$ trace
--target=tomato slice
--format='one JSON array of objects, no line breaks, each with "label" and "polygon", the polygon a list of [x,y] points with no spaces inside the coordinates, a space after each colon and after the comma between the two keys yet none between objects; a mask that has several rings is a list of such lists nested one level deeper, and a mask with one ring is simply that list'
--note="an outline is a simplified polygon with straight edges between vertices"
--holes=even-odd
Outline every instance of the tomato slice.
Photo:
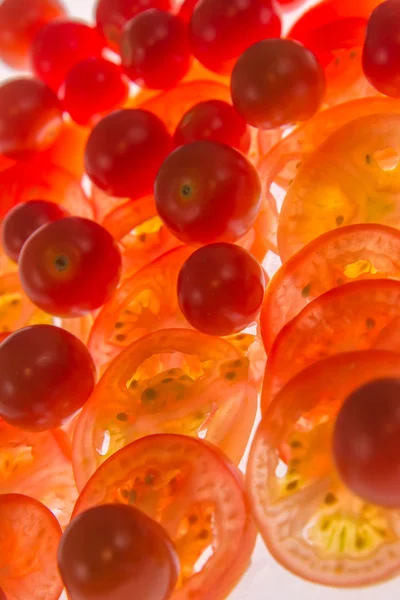
[{"label": "tomato slice", "polygon": [[330,290],[309,304],[291,321],[278,334],[269,356],[263,384],[262,403],[263,411],[267,408],[271,400],[288,381],[307,366],[329,356],[343,352],[376,348],[396,351],[400,351],[400,337],[398,333],[400,321],[400,281],[377,279],[348,283]]},{"label": "tomato slice", "polygon": [[[366,504],[344,487],[335,469],[332,454],[332,432],[337,413],[346,397],[360,386],[375,379],[400,376],[400,355],[392,352],[370,350],[336,355],[312,365],[291,380],[276,397],[260,425],[251,448],[247,474],[247,486],[255,518],[267,547],[276,560],[289,570],[307,580],[337,587],[366,585],[379,582],[400,573],[400,512]],[[283,447],[287,465],[280,460]]]},{"label": "tomato slice", "polygon": [[48,509],[34,499],[18,494],[0,495],[0,583],[8,600],[20,600],[33,597],[37,600],[57,600],[61,593],[63,585],[57,567],[57,550],[61,535],[61,529],[56,519]]},{"label": "tomato slice", "polygon": [[260,317],[262,337],[266,351],[270,352],[273,343],[281,328],[298,314],[308,303],[334,287],[358,279],[375,279],[387,277],[400,280],[400,231],[383,225],[369,224],[359,224],[336,229],[322,235],[311,242],[291,258],[277,271],[267,288]]},{"label": "tomato slice", "polygon": [[137,340],[115,359],[107,369],[78,418],[73,441],[73,461],[75,477],[80,490],[94,472],[107,458],[129,443],[152,433],[179,433],[208,440],[218,446],[236,463],[240,461],[247,444],[256,415],[258,387],[249,366],[249,361],[239,348],[226,341],[193,331],[182,329],[159,330]]},{"label": "tomato slice", "polygon": [[0,332],[6,332],[10,333],[28,325],[41,324],[52,324],[52,317],[39,309],[31,302],[22,289],[17,272],[13,272],[0,276]]},{"label": "tomato slice", "polygon": [[90,130],[79,126],[72,121],[64,121],[60,132],[55,142],[47,151],[42,154],[50,163],[56,165],[69,173],[79,180],[84,176],[84,153],[87,140]]},{"label": "tomato slice", "polygon": [[248,566],[255,543],[256,533],[248,507],[241,481],[240,472],[209,444],[182,435],[163,434],[148,436],[130,444],[107,460],[92,477],[80,496],[74,511],[75,515],[93,506],[106,503],[132,504],[160,523],[167,531],[174,542],[180,559],[181,573],[177,587],[171,598],[177,600],[207,598],[215,600],[222,600],[236,584]]},{"label": "tomato slice", "polygon": [[56,515],[62,525],[68,524],[72,508],[77,497],[77,491],[74,479],[71,462],[71,445],[66,435],[60,430],[38,433],[25,432],[0,421],[0,494],[21,493],[31,496],[45,505]]},{"label": "tomato slice", "polygon": [[400,114],[373,114],[351,121],[330,136],[302,165],[285,198],[280,215],[278,233],[278,245],[282,261],[286,260],[306,244],[323,233],[341,226],[358,223],[377,223],[400,227],[400,168],[398,164],[400,153]]}]

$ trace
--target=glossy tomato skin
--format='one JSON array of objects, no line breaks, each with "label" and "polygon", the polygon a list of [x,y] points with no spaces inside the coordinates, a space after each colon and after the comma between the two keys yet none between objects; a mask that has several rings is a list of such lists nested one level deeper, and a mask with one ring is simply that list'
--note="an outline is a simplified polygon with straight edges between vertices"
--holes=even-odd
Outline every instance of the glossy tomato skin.
[{"label": "glossy tomato skin", "polygon": [[168,10],[171,5],[170,0],[98,0],[96,8],[96,20],[97,26],[107,40],[110,47],[119,52],[119,44],[123,28],[128,22],[138,14],[146,10],[153,8],[164,10]]},{"label": "glossy tomato skin", "polygon": [[198,103],[188,110],[182,118],[176,128],[173,139],[176,146],[178,146],[199,140],[208,140],[223,143],[232,146],[245,153],[249,150],[251,139],[246,122],[231,105],[224,101],[211,99]]},{"label": "glossy tomato skin", "polygon": [[34,38],[41,28],[46,24],[54,19],[65,15],[65,10],[63,4],[58,0],[4,0],[0,6],[0,59],[14,69],[29,69],[29,49]]},{"label": "glossy tomato skin", "polygon": [[179,569],[177,555],[171,540],[160,525],[132,506],[108,504],[92,508],[76,517],[65,531],[59,547],[58,561],[61,574],[71,600],[85,600],[89,597],[95,600],[124,600],[129,597],[145,598],[149,600],[166,600],[170,595],[177,582]]},{"label": "glossy tomato skin", "polygon": [[84,126],[92,123],[94,119],[99,118],[105,113],[118,108],[126,99],[128,95],[128,85],[124,77],[120,66],[99,56],[94,56],[83,60],[74,65],[68,73],[60,90],[59,96],[63,107],[75,122]]},{"label": "glossy tomato skin", "polygon": [[34,72],[36,76],[46,83],[57,92],[68,72],[76,63],[91,56],[100,56],[104,46],[104,41],[98,30],[78,21],[65,19],[52,22],[43,27],[35,38],[31,48],[31,59]]},{"label": "glossy tomato skin", "polygon": [[45,150],[52,145],[62,126],[62,115],[61,106],[57,97],[47,85],[32,78],[17,78],[9,81],[0,86],[0,153],[15,160],[28,159],[38,151]]},{"label": "glossy tomato skin", "polygon": [[10,424],[31,431],[44,431],[61,425],[83,406],[93,390],[95,382],[95,368],[92,358],[83,343],[70,333],[60,328],[49,325],[37,325],[21,329],[4,340],[0,346],[0,416]]},{"label": "glossy tomato skin", "polygon": [[244,52],[237,62],[232,73],[231,88],[233,105],[249,124],[262,129],[269,129],[309,119],[320,108],[325,92],[325,75],[315,55],[304,46],[291,40],[272,39],[259,42]]},{"label": "glossy tomato skin", "polygon": [[42,226],[68,216],[67,212],[57,204],[43,200],[32,200],[18,205],[8,212],[2,224],[1,235],[1,240],[3,248],[8,257],[15,262],[17,262],[22,248],[27,239],[38,229]]},{"label": "glossy tomato skin", "polygon": [[29,298],[44,311],[55,315],[68,317],[81,316],[100,307],[109,299],[119,283],[122,263],[120,250],[111,235],[100,225],[91,220],[78,217],[68,217],[49,224],[41,228],[30,237],[22,249],[19,262],[19,273],[22,285]]},{"label": "glossy tomato skin", "polygon": [[219,241],[235,242],[253,226],[261,205],[261,187],[258,175],[252,164],[240,153],[226,145],[203,140],[182,146],[169,155],[162,165],[157,175],[154,188],[156,205],[159,216],[174,235],[183,242],[191,244],[203,244]]},{"label": "glossy tomato skin", "polygon": [[126,24],[122,34],[120,50],[124,71],[131,80],[141,86],[153,89],[166,89],[174,87],[186,74],[190,65],[190,50],[186,24],[179,17],[168,12],[156,9],[151,9],[140,13]]},{"label": "glossy tomato skin", "polygon": [[236,59],[248,48],[253,44],[266,38],[279,38],[281,31],[281,23],[273,7],[271,0],[250,0],[244,3],[237,0],[202,0],[195,4],[190,21],[190,35],[192,51],[196,58],[210,70],[223,73],[230,73]]},{"label": "glossy tomato skin", "polygon": [[87,174],[97,186],[111,195],[136,199],[146,195],[152,193],[155,176],[162,162],[172,149],[172,140],[163,122],[149,111],[137,109],[122,109],[105,117],[95,126],[90,135],[85,150],[85,165]]},{"label": "glossy tomato skin", "polygon": [[239,332],[249,325],[256,319],[262,304],[265,286],[265,279],[262,267],[247,251],[233,244],[218,243],[204,246],[193,253],[182,266],[178,279],[177,289],[179,306],[189,323],[197,329],[210,335],[223,336]]},{"label": "glossy tomato skin", "polygon": [[400,508],[400,379],[379,379],[367,384],[353,392],[344,402],[336,420],[333,439],[333,452],[337,468],[344,483],[357,495],[369,503],[389,508]]}]

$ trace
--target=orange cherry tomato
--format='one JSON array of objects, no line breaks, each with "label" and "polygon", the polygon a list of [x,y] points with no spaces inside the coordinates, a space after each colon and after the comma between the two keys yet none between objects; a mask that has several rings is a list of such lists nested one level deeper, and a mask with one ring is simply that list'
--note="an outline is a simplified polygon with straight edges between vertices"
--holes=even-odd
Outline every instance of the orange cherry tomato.
[{"label": "orange cherry tomato", "polygon": [[48,509],[36,500],[20,494],[5,494],[0,496],[0,584],[8,600],[20,600],[24,598],[33,597],[37,600],[58,600],[62,590],[62,582],[57,567],[57,550],[61,535],[61,529],[56,519]]},{"label": "orange cherry tomato", "polygon": [[217,449],[202,441],[179,435],[163,434],[148,436],[130,444],[114,455],[102,465],[90,480],[82,492],[74,510],[74,515],[99,504],[112,503],[131,504],[161,524],[174,542],[180,561],[180,578],[171,600],[206,598],[210,600],[223,600],[238,581],[248,566],[255,543],[256,534],[242,485],[240,473]]},{"label": "orange cherry tomato", "polygon": [[267,287],[260,317],[262,337],[266,351],[270,352],[273,343],[281,328],[298,314],[308,303],[332,288],[356,279],[389,278],[400,279],[400,231],[383,225],[369,224],[359,224],[336,229],[322,235],[311,242],[286,262],[276,273]]},{"label": "orange cherry tomato", "polygon": [[239,348],[224,340],[186,329],[168,329],[157,331],[139,339],[126,348],[108,367],[79,416],[76,426],[73,441],[73,462],[76,481],[81,490],[89,478],[106,459],[129,443],[152,433],[179,433],[208,440],[220,448],[237,464],[244,453],[254,422],[257,405],[258,386],[249,365],[249,361]]},{"label": "orange cherry tomato", "polygon": [[[369,504],[354,495],[341,481],[335,467],[332,452],[332,436],[337,414],[348,395],[366,383],[383,378],[400,378],[400,355],[392,352],[369,350],[342,354],[323,360],[309,367],[291,380],[275,398],[259,427],[251,448],[247,472],[247,486],[255,518],[268,550],[281,565],[304,579],[317,583],[339,587],[363,586],[380,582],[400,574],[398,555],[400,547],[400,510],[390,510]],[[280,459],[284,453],[286,465]]]}]

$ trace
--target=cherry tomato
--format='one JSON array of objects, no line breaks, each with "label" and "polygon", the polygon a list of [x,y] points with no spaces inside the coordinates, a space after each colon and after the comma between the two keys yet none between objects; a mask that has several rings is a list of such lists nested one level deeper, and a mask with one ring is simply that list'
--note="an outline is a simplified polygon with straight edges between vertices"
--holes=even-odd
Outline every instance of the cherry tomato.
[{"label": "cherry tomato", "polygon": [[121,271],[121,254],[113,238],[104,228],[93,221],[76,217],[70,217],[53,222],[37,230],[27,241],[22,250],[19,261],[19,274],[23,288],[30,299],[38,306],[49,313],[61,316],[80,316],[101,307],[111,296],[119,282]]},{"label": "cherry tomato", "polygon": [[180,18],[184,20],[185,23],[189,23],[194,9],[199,0],[184,0],[181,5],[180,4],[178,15],[179,13]]},{"label": "cherry tomato", "polygon": [[235,107],[247,123],[261,129],[269,129],[309,119],[320,108],[325,92],[325,77],[322,69],[313,53],[305,47],[290,40],[271,39],[258,42],[245,51],[237,62],[232,73],[231,86],[232,100]]},{"label": "cherry tomato", "polygon": [[398,325],[400,321],[400,281],[381,279],[350,282],[335,288],[325,293],[309,304],[281,330],[276,338],[269,356],[263,384],[262,404],[265,409],[276,394],[290,379],[307,366],[323,358],[340,352],[376,348],[397,351],[400,347],[400,338],[398,334]]},{"label": "cherry tomato", "polygon": [[162,162],[172,149],[172,140],[161,120],[150,112],[142,110],[123,109],[110,114],[100,121],[93,129],[88,140],[85,153],[85,162],[86,172],[96,185],[111,195],[136,199],[152,192],[153,188],[154,178]]},{"label": "cherry tomato", "polygon": [[3,0],[0,6],[0,59],[14,69],[28,69],[30,65],[29,56],[29,50],[33,40],[36,35],[43,26],[54,19],[65,15],[65,10],[62,4],[59,0]]},{"label": "cherry tomato", "polygon": [[[200,596],[212,597],[218,600],[225,598],[246,570],[255,542],[256,533],[248,508],[239,472],[217,449],[202,441],[179,435],[165,434],[148,436],[129,445],[117,453],[102,465],[90,480],[81,494],[74,511],[74,516],[91,507],[106,503],[131,504],[161,524],[173,540],[179,557],[181,568],[181,579],[171,599]],[[201,567],[198,561],[205,552],[212,550],[209,557]]]},{"label": "cherry tomato", "polygon": [[190,36],[192,50],[197,59],[209,69],[213,71],[226,73],[230,72],[236,59],[250,46],[266,38],[279,38],[281,31],[281,25],[280,20],[275,11],[271,0],[250,0],[246,2],[240,2],[236,0],[203,0],[195,4],[190,20]]},{"label": "cherry tomato", "polygon": [[224,101],[211,99],[200,102],[187,111],[178,124],[173,138],[176,146],[178,146],[198,140],[208,140],[227,144],[233,146],[244,153],[248,152],[251,141],[250,133],[248,129],[245,121],[235,110],[231,105]]},{"label": "cherry tomato", "polygon": [[169,155],[162,165],[157,175],[154,188],[156,205],[159,216],[174,235],[184,243],[201,244],[217,241],[236,241],[246,233],[253,226],[260,208],[260,180],[254,167],[244,156],[229,146],[204,140],[182,146]]},{"label": "cherry tomato", "polygon": [[43,200],[33,200],[19,204],[8,213],[2,224],[1,239],[4,251],[13,260],[17,263],[23,245],[30,236],[43,225],[58,220],[67,216],[67,213],[57,204]]},{"label": "cherry tomato", "polygon": [[[251,448],[247,473],[247,485],[254,516],[268,550],[279,563],[302,578],[317,583],[339,587],[354,587],[382,582],[400,573],[397,552],[399,546],[398,511],[389,510],[367,503],[353,494],[342,482],[335,467],[332,450],[333,434],[336,417],[347,396],[364,384],[380,378],[400,378],[400,359],[397,353],[369,350],[342,354],[320,361],[293,378],[275,399],[260,425]],[[285,450],[287,466],[279,459]]]},{"label": "cherry tomato", "polygon": [[187,73],[190,63],[190,49],[186,25],[179,17],[168,12],[156,9],[151,9],[138,13],[124,28],[121,40],[120,51],[124,70],[130,79],[139,85],[154,89],[167,89],[175,86]]},{"label": "cherry tomato", "polygon": [[105,59],[100,56],[93,56],[75,64],[67,74],[59,93],[60,99],[63,107],[75,122],[81,125],[90,125],[106,113],[121,106],[128,96],[128,86],[123,76],[120,66]]},{"label": "cherry tomato", "polygon": [[385,277],[400,279],[400,232],[387,226],[372,224],[359,224],[336,229],[322,235],[311,242],[291,258],[277,271],[267,288],[260,317],[261,332],[266,351],[269,352],[276,337],[282,327],[298,314],[308,303],[330,289],[356,279],[376,279]]},{"label": "cherry tomato", "polygon": [[177,284],[178,301],[181,311],[192,326],[206,334],[215,335],[227,335],[239,332],[244,329],[256,319],[260,310],[264,294],[265,284],[265,279],[262,267],[248,252],[233,244],[218,243],[205,246],[199,249],[190,256],[183,265],[180,271]]},{"label": "cherry tomato", "polygon": [[62,590],[62,583],[57,568],[57,547],[61,537],[61,529],[56,519],[48,509],[36,500],[19,494],[0,495],[0,541],[1,571],[0,582],[9,600],[18,600],[33,592],[36,600],[58,600]]},{"label": "cherry tomato", "polygon": [[29,158],[37,152],[44,150],[52,145],[61,128],[62,120],[61,106],[55,94],[44,84],[37,80],[29,78],[19,78],[8,81],[0,86],[0,152],[6,156],[17,160]]},{"label": "cherry tomato", "polygon": [[96,18],[97,26],[103,34],[111,48],[118,51],[122,31],[125,25],[134,17],[142,11],[152,8],[167,10],[170,8],[170,0],[98,0],[96,8]]},{"label": "cherry tomato", "polygon": [[69,19],[53,21],[42,27],[32,43],[31,50],[31,58],[33,70],[37,77],[46,83],[57,92],[69,72],[74,65],[83,60],[92,56],[99,56],[103,50],[104,44],[103,38],[96,29],[89,26],[82,22]]}]

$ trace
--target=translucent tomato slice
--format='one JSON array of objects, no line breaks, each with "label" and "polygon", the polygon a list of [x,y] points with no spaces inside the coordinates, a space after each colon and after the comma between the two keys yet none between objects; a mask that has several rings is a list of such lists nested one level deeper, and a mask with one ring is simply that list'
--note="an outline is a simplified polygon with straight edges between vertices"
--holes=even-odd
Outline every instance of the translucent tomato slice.
[{"label": "translucent tomato slice", "polygon": [[61,529],[56,519],[47,508],[32,498],[18,494],[5,494],[0,496],[0,583],[8,600],[20,600],[26,598],[35,598],[35,600],[57,600],[61,593],[63,585],[57,567],[57,550],[61,535]]},{"label": "translucent tomato slice", "polygon": [[69,173],[79,180],[84,176],[84,152],[87,140],[90,130],[79,126],[72,121],[64,121],[60,132],[51,148],[42,154],[50,163],[56,165]]},{"label": "translucent tomato slice", "polygon": [[218,446],[236,463],[240,461],[248,441],[256,414],[258,387],[249,366],[249,361],[239,348],[224,340],[185,329],[161,330],[139,339],[128,347],[110,364],[78,418],[73,441],[73,462],[76,481],[81,490],[89,478],[106,459],[130,442],[154,433],[179,433],[208,440]]},{"label": "translucent tomato slice", "polygon": [[270,352],[273,343],[279,331],[311,301],[332,288],[357,279],[389,278],[400,279],[400,231],[386,226],[373,224],[359,224],[336,229],[322,235],[311,242],[291,258],[277,271],[267,288],[260,317],[262,337],[266,351]]},{"label": "translucent tomato slice", "polygon": [[77,514],[93,506],[105,503],[115,502],[134,505],[164,526],[174,542],[180,559],[181,573],[177,587],[171,598],[177,600],[204,598],[223,599],[239,580],[248,566],[255,542],[256,534],[241,482],[240,472],[209,444],[185,436],[162,434],[149,436],[133,443],[121,450],[104,463],[90,480],[80,496],[74,511]]},{"label": "translucent tomato slice", "polygon": [[400,351],[400,281],[376,279],[348,283],[330,290],[309,304],[283,328],[276,338],[269,356],[263,384],[262,401],[263,411],[267,408],[271,400],[288,381],[306,367],[326,357],[344,352],[377,348],[387,350]]},{"label": "translucent tomato slice", "polygon": [[285,198],[279,219],[278,238],[279,251],[283,262],[309,242],[325,232],[341,226],[359,223],[378,223],[396,227],[400,226],[400,114],[377,114],[359,118],[346,124],[330,136],[301,166]]},{"label": "translucent tomato slice", "polygon": [[[400,354],[370,350],[334,356],[312,365],[291,380],[276,397],[259,426],[251,449],[247,473],[247,485],[255,518],[268,549],[278,562],[294,573],[307,580],[337,587],[366,585],[376,583],[400,573],[400,512],[366,504],[344,487],[335,469],[332,456],[332,432],[337,413],[346,397],[357,388],[375,379],[400,376]],[[282,448],[287,462],[281,462]]]}]

